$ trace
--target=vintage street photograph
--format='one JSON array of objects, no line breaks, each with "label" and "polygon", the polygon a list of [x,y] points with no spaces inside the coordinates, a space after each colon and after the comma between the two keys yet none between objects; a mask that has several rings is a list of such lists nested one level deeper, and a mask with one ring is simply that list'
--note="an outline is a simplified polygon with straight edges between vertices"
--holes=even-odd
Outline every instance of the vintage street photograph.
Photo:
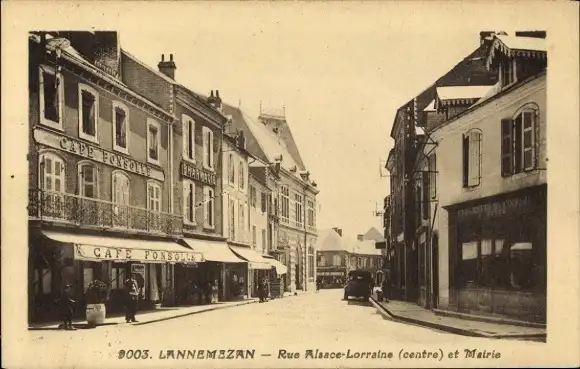
[{"label": "vintage street photograph", "polygon": [[[552,168],[563,168],[555,157],[559,142],[549,141],[550,129],[561,133],[579,122],[552,119],[549,85],[553,54],[563,55],[548,21],[536,15],[539,5],[451,6],[439,21],[429,15],[438,8],[420,2],[311,3],[202,3],[130,3],[110,6],[90,21],[32,22],[13,37],[22,56],[25,97],[18,105],[23,116],[19,163],[22,203],[4,191],[1,198],[23,214],[19,257],[1,261],[17,264],[24,281],[18,291],[26,345],[8,367],[98,368],[103,367],[445,367],[543,365],[525,358],[548,359],[548,344],[567,335],[552,330],[551,248],[559,246],[549,240],[552,203]],[[33,16],[76,16],[73,5],[31,10]],[[81,18],[95,14],[88,3],[78,8]],[[569,311],[557,310],[559,315],[578,315],[577,300]],[[578,191],[576,167],[569,185]],[[572,29],[578,26],[578,16],[568,18]],[[2,220],[15,214],[3,206]],[[13,137],[3,134],[3,145]]]}]

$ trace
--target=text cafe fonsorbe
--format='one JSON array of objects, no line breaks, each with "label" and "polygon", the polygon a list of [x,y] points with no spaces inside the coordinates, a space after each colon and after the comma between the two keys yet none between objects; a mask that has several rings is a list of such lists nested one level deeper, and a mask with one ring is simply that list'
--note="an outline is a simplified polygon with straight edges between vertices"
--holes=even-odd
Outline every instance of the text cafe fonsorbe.
[{"label": "text cafe fonsorbe", "polygon": [[75,252],[80,259],[120,260],[132,261],[151,262],[170,262],[193,263],[197,262],[195,253],[191,252],[180,252],[160,250],[129,249],[125,248],[120,248],[102,247],[83,245],[77,245]]}]

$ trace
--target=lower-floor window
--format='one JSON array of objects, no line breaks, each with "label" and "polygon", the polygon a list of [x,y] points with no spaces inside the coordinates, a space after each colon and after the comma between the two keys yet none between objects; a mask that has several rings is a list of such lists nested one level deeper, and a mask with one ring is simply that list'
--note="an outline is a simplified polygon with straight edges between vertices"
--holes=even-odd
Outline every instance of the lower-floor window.
[{"label": "lower-floor window", "polygon": [[111,289],[123,289],[124,287],[124,280],[129,276],[125,276],[125,267],[118,265],[113,264],[111,268],[110,280],[111,282]]},{"label": "lower-floor window", "polygon": [[[537,222],[523,218],[507,220],[503,219],[492,224],[458,227],[457,263],[455,267],[456,287],[478,287],[513,290],[528,290],[545,287],[545,269],[546,261],[545,257],[546,247],[544,227],[539,226]],[[462,232],[467,228],[468,232]]]},{"label": "lower-floor window", "polygon": [[38,294],[50,294],[52,291],[52,274],[50,269],[34,269],[34,291]]}]

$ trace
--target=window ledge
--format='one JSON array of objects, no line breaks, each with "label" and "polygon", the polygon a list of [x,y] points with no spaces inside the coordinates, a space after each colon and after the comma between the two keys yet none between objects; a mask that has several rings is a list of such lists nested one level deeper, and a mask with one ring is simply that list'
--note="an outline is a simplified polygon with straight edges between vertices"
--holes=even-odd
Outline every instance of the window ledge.
[{"label": "window ledge", "polygon": [[206,224],[204,224],[203,229],[206,230],[213,230],[211,231],[215,230],[215,226],[211,226]]},{"label": "window ledge", "polygon": [[147,159],[147,163],[149,163],[155,165],[160,166],[160,162],[159,159],[152,159],[152,158],[148,156]]},{"label": "window ledge", "polygon": [[481,184],[477,184],[479,185],[466,186],[462,187],[463,192],[474,192],[480,189],[481,188]]},{"label": "window ledge", "polygon": [[203,169],[213,172],[215,172],[215,169],[212,167],[210,167],[205,164],[203,164]]},{"label": "window ledge", "polygon": [[130,156],[129,150],[127,146],[127,148],[125,148],[115,145],[113,145],[113,150],[120,153]]},{"label": "window ledge", "polygon": [[97,135],[93,136],[91,136],[87,134],[79,133],[79,138],[83,140],[88,141],[92,143],[99,144],[99,141]]},{"label": "window ledge", "polygon": [[192,164],[196,164],[196,162],[195,158],[190,158],[185,155],[182,155],[182,160],[188,163]]},{"label": "window ledge", "polygon": [[43,126],[57,130],[61,132],[64,132],[64,129],[62,123],[56,122],[45,118],[41,118],[40,120],[40,124]]}]

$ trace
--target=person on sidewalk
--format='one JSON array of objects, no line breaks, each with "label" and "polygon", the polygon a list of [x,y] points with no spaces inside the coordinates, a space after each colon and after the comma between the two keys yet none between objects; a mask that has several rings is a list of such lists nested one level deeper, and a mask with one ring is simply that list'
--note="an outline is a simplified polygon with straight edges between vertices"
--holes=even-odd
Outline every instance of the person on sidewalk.
[{"label": "person on sidewalk", "polygon": [[383,301],[388,302],[389,302],[390,292],[390,281],[389,281],[387,276],[385,274],[385,276],[382,283],[382,293]]},{"label": "person on sidewalk", "polygon": [[137,322],[135,315],[138,309],[139,290],[139,286],[136,277],[136,273],[132,273],[131,277],[125,281],[126,299],[126,304],[125,319],[127,323],[132,322]]},{"label": "person on sidewalk", "polygon": [[63,328],[66,330],[76,330],[72,324],[72,320],[74,313],[75,300],[72,299],[72,287],[70,284],[66,284],[63,289],[63,292],[61,296],[57,301],[58,303],[63,321]]},{"label": "person on sidewalk", "polygon": [[264,302],[264,298],[265,294],[263,281],[261,280],[260,279],[258,283],[258,287],[259,303],[260,303]]}]

